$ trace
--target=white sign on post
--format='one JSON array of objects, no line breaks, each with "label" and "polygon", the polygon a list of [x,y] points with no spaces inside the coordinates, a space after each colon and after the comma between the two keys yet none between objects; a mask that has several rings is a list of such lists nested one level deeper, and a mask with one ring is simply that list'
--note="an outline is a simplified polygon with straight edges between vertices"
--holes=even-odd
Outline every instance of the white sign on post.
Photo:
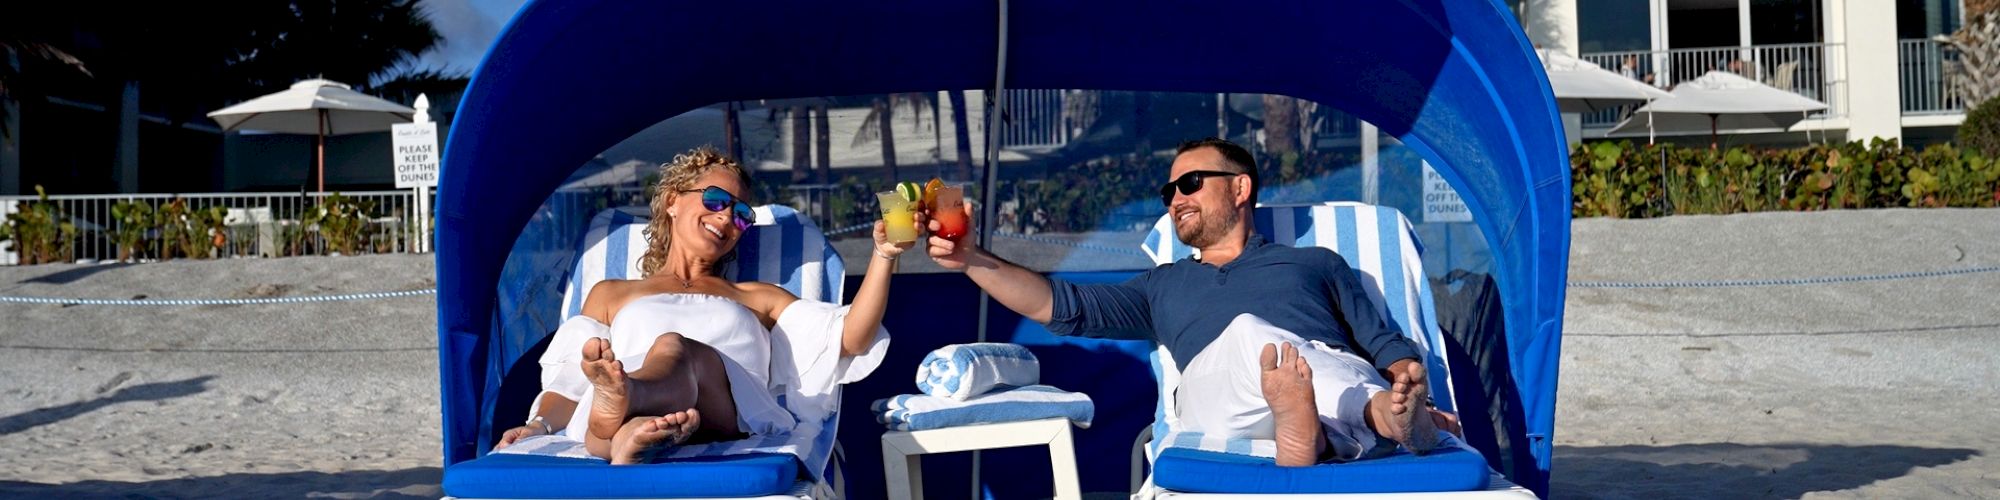
[{"label": "white sign on post", "polygon": [[429,191],[439,185],[439,166],[441,157],[437,142],[437,125],[429,120],[429,102],[426,95],[420,94],[414,102],[413,123],[392,125],[392,141],[394,173],[397,188],[414,188],[413,198],[416,209],[413,225],[412,251],[428,253],[431,242],[430,213],[431,197]]},{"label": "white sign on post", "polygon": [[1447,181],[1426,162],[1423,165],[1423,220],[1428,223],[1435,222],[1472,222],[1472,217],[1465,203]]},{"label": "white sign on post", "polygon": [[392,124],[392,143],[394,151],[394,171],[396,187],[400,189],[419,187],[435,187],[438,183],[439,159],[435,123],[425,123]]}]

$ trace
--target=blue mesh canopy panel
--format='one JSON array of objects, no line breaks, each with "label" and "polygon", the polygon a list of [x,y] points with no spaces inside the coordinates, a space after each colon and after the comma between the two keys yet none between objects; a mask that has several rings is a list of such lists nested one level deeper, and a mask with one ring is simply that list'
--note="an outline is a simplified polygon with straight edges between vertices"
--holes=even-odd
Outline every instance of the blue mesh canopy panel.
[{"label": "blue mesh canopy panel", "polygon": [[[1543,493],[1550,461],[1569,232],[1569,172],[1557,110],[1539,62],[1511,14],[1493,0],[1246,0],[1231,2],[1009,0],[1005,87],[1285,94],[1327,104],[1369,121],[1418,152],[1458,189],[1487,239],[1504,308],[1509,366],[1527,428],[1514,442],[1529,449],[1536,463],[1515,480]],[[440,351],[446,462],[457,463],[477,456],[482,396],[505,360],[489,360],[502,266],[529,216],[576,166],[642,128],[700,106],[733,100],[990,88],[998,70],[1001,6],[995,1],[758,2],[565,0],[531,2],[517,14],[473,74],[446,145],[437,216]]]}]

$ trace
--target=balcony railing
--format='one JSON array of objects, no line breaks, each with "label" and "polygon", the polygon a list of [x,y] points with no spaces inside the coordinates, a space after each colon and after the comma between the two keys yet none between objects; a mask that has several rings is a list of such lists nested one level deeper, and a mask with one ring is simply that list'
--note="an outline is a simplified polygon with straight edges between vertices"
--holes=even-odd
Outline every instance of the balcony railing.
[{"label": "balcony railing", "polygon": [[1069,97],[1072,91],[1053,89],[1011,89],[1006,91],[1006,103],[1007,111],[999,128],[1002,147],[1059,147],[1065,145],[1082,122],[1079,110],[1073,109]]},{"label": "balcony railing", "polygon": [[1939,42],[1927,39],[1899,40],[1899,70],[1901,93],[1901,109],[1905,115],[1954,114],[1964,113],[1966,109],[1965,97],[1949,75],[1959,63],[1958,53],[1951,51],[1945,51]]},{"label": "balcony railing", "polygon": [[[1815,117],[1837,117],[1846,115],[1845,75],[1840,66],[1845,62],[1842,44],[1783,44],[1738,47],[1679,49],[1655,51],[1602,52],[1582,54],[1581,58],[1616,73],[1626,74],[1669,91],[1679,83],[1697,78],[1710,71],[1731,71],[1770,86],[1793,92],[1826,103],[1830,108]],[[1630,110],[1609,110],[1583,116],[1585,127],[1606,127],[1617,124]]]}]

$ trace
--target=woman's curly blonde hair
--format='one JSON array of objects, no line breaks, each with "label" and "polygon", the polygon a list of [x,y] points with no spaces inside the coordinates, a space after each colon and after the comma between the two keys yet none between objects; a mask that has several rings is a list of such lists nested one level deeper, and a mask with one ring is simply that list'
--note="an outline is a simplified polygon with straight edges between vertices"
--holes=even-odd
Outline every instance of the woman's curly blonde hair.
[{"label": "woman's curly blonde hair", "polygon": [[[705,187],[695,185],[700,178],[716,169],[723,169],[737,176],[747,192],[751,189],[752,179],[738,163],[707,145],[678,155],[660,167],[660,181],[652,193],[651,206],[652,218],[643,233],[648,242],[648,248],[640,262],[641,277],[649,277],[665,264],[671,243],[669,207],[680,193]],[[716,262],[717,268],[710,271],[719,274],[721,265],[733,260],[734,250]]]}]

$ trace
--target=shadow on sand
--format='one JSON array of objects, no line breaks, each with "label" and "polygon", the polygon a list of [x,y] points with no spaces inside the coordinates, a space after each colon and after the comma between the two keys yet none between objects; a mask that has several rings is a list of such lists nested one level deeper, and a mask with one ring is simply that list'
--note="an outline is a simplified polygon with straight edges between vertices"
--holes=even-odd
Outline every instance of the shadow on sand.
[{"label": "shadow on sand", "polygon": [[114,404],[137,401],[157,401],[193,395],[208,390],[205,384],[215,376],[203,376],[178,381],[150,383],[124,387],[111,394],[88,400],[35,410],[0,418],[0,435],[9,435],[44,425],[65,420]]},{"label": "shadow on sand", "polygon": [[63,498],[67,499],[134,498],[317,498],[340,499],[418,498],[433,499],[441,497],[441,469],[433,466],[391,471],[303,472],[261,474],[247,473],[134,482],[90,480],[64,484],[46,484],[16,481],[0,481],[0,498]]},{"label": "shadow on sand", "polygon": [[1846,490],[1909,474],[1916,469],[1941,466],[1966,460],[1978,455],[1977,450],[1883,445],[1850,446],[1797,444],[1751,445],[1719,443],[1658,446],[1557,447],[1551,493],[1555,498],[1797,498],[1813,492]]},{"label": "shadow on sand", "polygon": [[125,263],[108,263],[110,264],[83,265],[69,269],[39,276],[19,281],[20,283],[68,284],[98,273],[132,265]]}]

